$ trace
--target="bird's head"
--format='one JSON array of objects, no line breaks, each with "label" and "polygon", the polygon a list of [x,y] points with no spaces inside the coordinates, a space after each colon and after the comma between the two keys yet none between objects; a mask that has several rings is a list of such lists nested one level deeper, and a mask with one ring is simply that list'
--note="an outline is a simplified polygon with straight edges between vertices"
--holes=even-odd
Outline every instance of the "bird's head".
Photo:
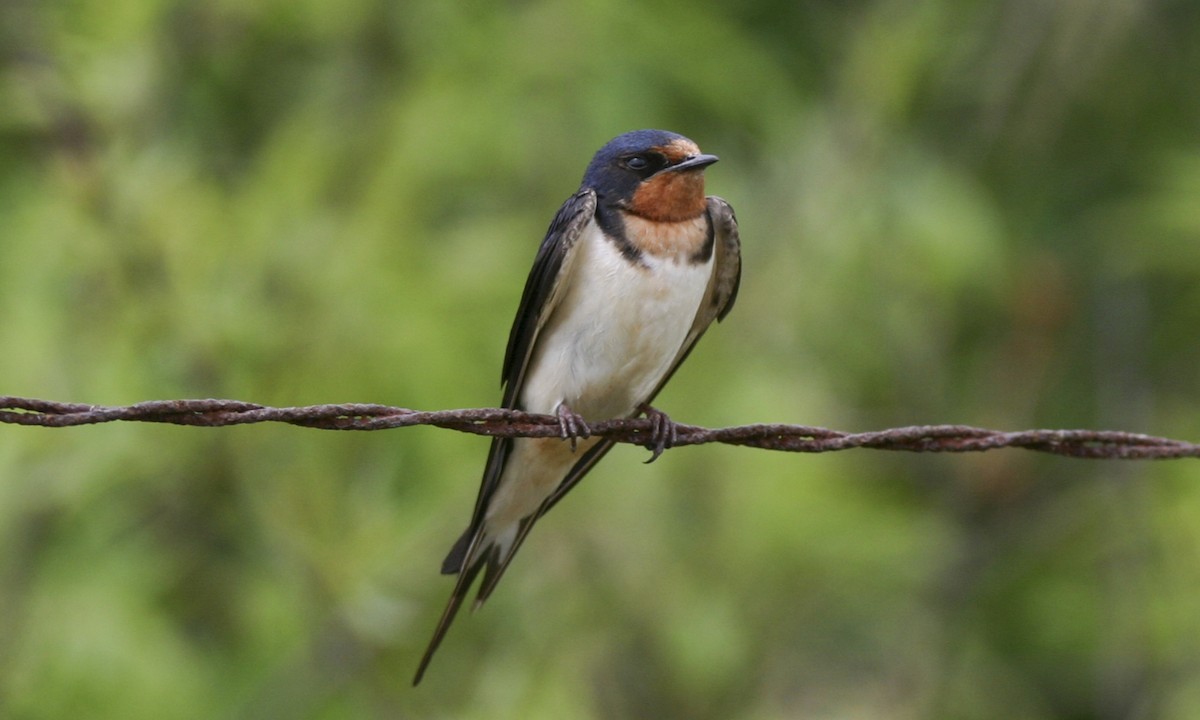
[{"label": "bird's head", "polygon": [[714,155],[701,154],[697,145],[686,137],[663,130],[639,130],[626,133],[611,140],[595,154],[584,176],[583,186],[595,191],[601,203],[617,207],[649,220],[673,222],[694,218],[704,212],[706,206],[703,169],[719,159]]}]

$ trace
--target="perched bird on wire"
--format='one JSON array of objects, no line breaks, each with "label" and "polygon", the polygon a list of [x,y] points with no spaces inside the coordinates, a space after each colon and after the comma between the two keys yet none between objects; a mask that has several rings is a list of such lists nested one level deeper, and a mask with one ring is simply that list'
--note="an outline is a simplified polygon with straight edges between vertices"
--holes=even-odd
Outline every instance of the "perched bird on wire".
[{"label": "perched bird on wire", "polygon": [[538,251],[511,330],[502,370],[503,407],[558,416],[561,438],[493,439],[471,521],[442,564],[442,573],[458,575],[452,594],[416,673],[417,685],[481,569],[483,576],[474,607],[485,602],[536,521],[576,485],[613,446],[613,441],[590,437],[589,422],[646,415],[654,424],[646,445],[654,450],[651,461],[672,444],[675,432],[670,417],[649,405],[711,323],[724,318],[734,303],[740,280],[740,245],[735,215],[726,200],[704,194],[704,169],[719,160],[682,135],[660,130],[638,130],[615,137],[596,153],[585,172],[581,188],[559,208]]}]

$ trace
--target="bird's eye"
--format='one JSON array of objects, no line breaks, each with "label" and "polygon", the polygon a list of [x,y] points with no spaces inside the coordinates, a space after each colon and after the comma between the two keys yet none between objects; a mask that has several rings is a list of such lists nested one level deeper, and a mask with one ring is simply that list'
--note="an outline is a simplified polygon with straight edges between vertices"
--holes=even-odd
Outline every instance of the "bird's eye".
[{"label": "bird's eye", "polygon": [[635,155],[625,159],[625,164],[627,168],[637,171],[645,170],[650,164],[648,159],[644,156],[639,155]]}]

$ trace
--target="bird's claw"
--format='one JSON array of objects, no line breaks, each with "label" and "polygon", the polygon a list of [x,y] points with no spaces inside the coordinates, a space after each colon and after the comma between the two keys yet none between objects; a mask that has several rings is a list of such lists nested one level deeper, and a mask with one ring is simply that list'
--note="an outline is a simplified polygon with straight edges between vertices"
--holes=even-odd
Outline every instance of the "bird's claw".
[{"label": "bird's claw", "polygon": [[674,446],[678,438],[677,426],[667,414],[649,405],[643,405],[639,409],[651,423],[650,433],[645,447],[652,451],[652,455],[644,464],[653,463],[665,450]]},{"label": "bird's claw", "polygon": [[572,453],[576,450],[578,440],[590,437],[591,429],[582,416],[574,412],[567,404],[563,403],[557,407],[556,412],[559,424],[559,435],[564,440],[570,440]]}]

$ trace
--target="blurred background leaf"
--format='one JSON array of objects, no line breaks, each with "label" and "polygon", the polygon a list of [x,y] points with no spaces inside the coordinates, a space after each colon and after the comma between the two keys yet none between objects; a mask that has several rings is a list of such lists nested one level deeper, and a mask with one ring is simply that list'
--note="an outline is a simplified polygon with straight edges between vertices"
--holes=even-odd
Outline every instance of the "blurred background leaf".
[{"label": "blurred background leaf", "polygon": [[[1096,427],[1200,438],[1200,6],[1190,2],[748,2],[709,8],[681,2],[382,3],[377,0],[183,3],[176,0],[10,0],[0,11],[0,393],[104,404],[214,395],[275,404],[366,401],[429,409],[495,405],[503,342],[530,262],[547,223],[603,141],[639,126],[675,129],[722,157],[708,184],[737,208],[744,242],[745,278],[736,311],[707,337],[659,402],[678,420],[712,426],[777,420],[859,430],[905,424],[962,422],[1003,428]],[[1003,452],[965,458],[860,454],[797,458],[718,446],[681,449],[644,468],[639,450],[619,449],[540,526],[489,607],[455,626],[420,690],[408,681],[450,587],[437,564],[469,516],[487,441],[428,428],[356,435],[267,426],[217,430],[113,425],[65,430],[0,427],[0,716],[25,718],[360,717],[1014,718],[1196,718],[1200,712],[1200,472],[1193,463],[1098,463]]]}]

